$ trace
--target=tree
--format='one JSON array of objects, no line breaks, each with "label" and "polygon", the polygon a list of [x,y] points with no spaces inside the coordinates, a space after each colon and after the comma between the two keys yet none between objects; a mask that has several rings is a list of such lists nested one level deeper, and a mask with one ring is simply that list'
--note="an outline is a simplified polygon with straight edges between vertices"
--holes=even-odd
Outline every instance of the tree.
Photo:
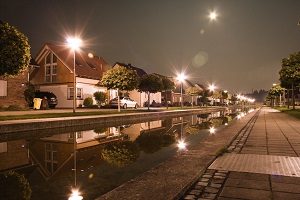
[{"label": "tree", "polygon": [[283,89],[280,85],[275,84],[277,85],[273,85],[271,89],[269,90],[267,98],[271,100],[271,104],[272,108],[274,106],[274,102],[275,98],[279,97],[283,92],[284,91],[284,87]]},{"label": "tree", "polygon": [[208,97],[212,96],[213,92],[212,94],[212,91],[205,89],[201,92],[201,96],[200,101],[205,105],[207,105],[208,99]]},{"label": "tree", "polygon": [[224,100],[227,99],[228,99],[229,95],[227,90],[222,90],[221,94],[222,98],[221,97],[222,102],[220,103],[224,104]]},{"label": "tree", "polygon": [[139,82],[139,79],[136,71],[127,68],[122,66],[117,66],[105,72],[103,76],[101,81],[102,85],[103,85],[109,89],[116,89],[118,94],[118,110],[120,113],[120,111],[119,90],[123,90],[130,91],[136,89],[137,86]]},{"label": "tree", "polygon": [[104,148],[101,153],[103,159],[109,163],[115,166],[119,167],[123,167],[137,160],[139,156],[139,150],[135,142],[129,141],[119,141],[121,142],[111,143],[107,144]]},{"label": "tree", "polygon": [[19,199],[30,200],[32,191],[29,183],[27,179],[22,175],[18,173],[13,171],[9,171],[9,172],[0,175],[1,197],[1,199]]},{"label": "tree", "polygon": [[156,93],[160,91],[162,91],[163,85],[162,81],[160,77],[154,74],[147,74],[142,77],[139,84],[138,89],[139,92],[146,92],[148,95],[148,111],[150,108],[150,93]]},{"label": "tree", "polygon": [[93,95],[98,105],[101,106],[104,102],[105,104],[105,102],[107,98],[107,94],[104,92],[98,91],[93,94]]},{"label": "tree", "polygon": [[25,100],[27,103],[29,107],[33,105],[33,100],[35,96],[35,88],[32,84],[29,83],[27,84],[26,85],[27,88],[24,90],[24,94]]},{"label": "tree", "polygon": [[162,84],[162,91],[166,92],[165,93],[165,102],[168,110],[167,94],[168,91],[170,91],[174,90],[176,86],[175,87],[175,83],[168,78],[164,76],[161,76]]},{"label": "tree", "polygon": [[192,87],[187,88],[185,92],[186,92],[186,94],[190,95],[192,98],[192,107],[193,105],[193,101],[194,103],[193,98],[195,96],[197,96],[201,94],[202,90],[195,86],[190,86]]},{"label": "tree", "polygon": [[0,21],[0,76],[16,76],[28,67],[31,58],[30,51],[30,46],[28,42],[28,38],[22,33],[18,31],[15,27],[8,24]]},{"label": "tree", "polygon": [[297,87],[300,83],[300,52],[295,53],[288,56],[290,57],[284,58],[282,60],[282,68],[279,73],[280,76],[281,86],[292,90],[292,101],[293,109],[295,109],[295,99],[294,90],[296,85]]}]

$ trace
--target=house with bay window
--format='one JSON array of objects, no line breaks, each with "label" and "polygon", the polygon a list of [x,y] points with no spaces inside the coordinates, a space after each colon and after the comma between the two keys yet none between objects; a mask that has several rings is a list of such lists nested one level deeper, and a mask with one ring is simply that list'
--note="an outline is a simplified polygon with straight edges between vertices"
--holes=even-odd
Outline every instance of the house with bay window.
[{"label": "house with bay window", "polygon": [[[57,96],[58,102],[57,108],[71,108],[73,105],[73,98],[74,90],[73,86],[74,66],[74,59],[72,51],[66,45],[58,45],[46,43],[38,53],[35,59],[39,67],[36,67],[30,74],[30,82],[35,86],[36,90],[51,92]],[[108,63],[102,58],[83,51],[76,52],[75,61],[75,71],[77,94],[77,99],[76,101],[77,107],[83,104],[83,100],[88,97],[93,97],[93,93],[97,91],[107,92],[106,88],[99,85],[99,81],[101,80],[103,74],[109,67]]]}]

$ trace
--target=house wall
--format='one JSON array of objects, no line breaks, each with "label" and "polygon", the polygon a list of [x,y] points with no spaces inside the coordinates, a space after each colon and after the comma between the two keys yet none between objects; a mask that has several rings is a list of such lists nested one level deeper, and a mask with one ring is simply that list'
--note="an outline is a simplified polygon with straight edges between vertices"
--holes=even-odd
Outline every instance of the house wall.
[{"label": "house wall", "polygon": [[69,84],[73,83],[73,75],[72,71],[65,66],[58,58],[57,63],[57,72],[56,81],[52,83],[45,82],[45,60],[44,58],[38,63],[40,66],[39,68],[35,68],[31,74],[30,78],[30,82],[35,85],[44,85],[63,84],[69,83]]},{"label": "house wall", "polygon": [[2,170],[19,167],[23,165],[29,164],[28,152],[26,146],[27,143],[26,140],[14,140],[16,141],[11,141],[0,143],[0,161],[1,159],[0,166],[0,170]]},{"label": "house wall", "polygon": [[[141,93],[136,90],[134,90],[130,92],[129,93],[130,98],[134,100],[138,103],[140,107],[144,107],[145,102],[149,101],[148,100],[148,94],[144,92]],[[161,103],[161,92],[156,92],[158,93],[150,93],[150,104],[151,104],[153,100],[157,103]]]},{"label": "house wall", "polygon": [[82,106],[83,104],[84,99],[88,97],[92,97],[93,99],[93,103],[95,104],[97,103],[94,97],[93,96],[94,93],[98,91],[105,92],[105,93],[107,92],[107,88],[105,87],[100,87],[96,85],[99,81],[99,80],[88,79],[84,78],[77,78],[77,88],[82,88],[83,90],[83,99],[81,100],[77,100],[77,105],[81,104]]},{"label": "house wall", "polygon": [[4,77],[0,77],[0,80],[6,81],[7,85],[7,95],[5,96],[0,96],[0,106],[7,107],[10,105],[18,105],[21,107],[26,107],[28,106],[25,100],[24,96],[24,92],[26,88],[26,84],[28,80],[28,70],[25,70],[25,71],[18,75],[18,76],[10,78]]},{"label": "house wall", "polygon": [[[73,106],[73,99],[68,99],[67,95],[68,85],[64,84],[66,85],[41,85],[40,88],[41,91],[46,91],[54,93],[57,97],[58,101],[57,108],[72,108]],[[77,100],[77,106],[82,105],[85,98],[90,97],[92,97],[94,102],[95,105],[96,103],[96,102],[93,96],[93,93],[97,91],[99,91],[106,92],[106,88],[102,87],[98,87],[98,86],[87,83],[84,82],[84,79],[79,79],[76,86],[78,88],[82,88],[83,92],[83,99]]]}]

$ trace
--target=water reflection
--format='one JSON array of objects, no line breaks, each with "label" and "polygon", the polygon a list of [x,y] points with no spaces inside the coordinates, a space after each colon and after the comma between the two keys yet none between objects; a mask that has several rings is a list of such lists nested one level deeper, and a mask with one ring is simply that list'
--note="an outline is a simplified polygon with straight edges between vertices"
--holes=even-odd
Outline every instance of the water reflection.
[{"label": "water reflection", "polygon": [[31,185],[32,193],[32,199],[50,199],[67,199],[73,189],[77,188],[81,191],[84,199],[91,199],[111,190],[121,184],[148,170],[167,159],[176,154],[178,149],[176,143],[183,140],[188,142],[188,148],[195,143],[199,143],[205,138],[209,136],[208,129],[212,126],[216,128],[230,122],[236,115],[236,111],[226,110],[228,111],[179,117],[153,121],[107,127],[99,126],[89,130],[65,132],[41,137],[35,137],[25,138],[17,140],[7,141],[0,143],[0,168],[1,172],[6,172],[12,170],[25,175]]}]

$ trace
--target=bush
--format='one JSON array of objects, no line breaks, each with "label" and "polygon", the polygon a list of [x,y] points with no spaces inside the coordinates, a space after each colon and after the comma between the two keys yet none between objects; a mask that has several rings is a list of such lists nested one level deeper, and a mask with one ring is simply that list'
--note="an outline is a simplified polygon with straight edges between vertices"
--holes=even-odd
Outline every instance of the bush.
[{"label": "bush", "polygon": [[32,106],[33,106],[33,99],[35,96],[35,88],[32,84],[28,84],[26,85],[27,87],[24,92],[24,96],[27,103],[29,107]]},{"label": "bush", "polygon": [[93,95],[95,99],[96,100],[98,105],[100,106],[105,103],[105,102],[107,98],[107,94],[104,92],[98,91],[93,94]]},{"label": "bush", "polygon": [[10,105],[5,109],[8,111],[18,111],[25,110],[23,108],[18,105]]},{"label": "bush", "polygon": [[92,107],[93,105],[93,99],[90,97],[88,97],[84,99],[83,105],[86,107]]},{"label": "bush", "polygon": [[121,141],[123,142],[111,143],[105,146],[101,154],[103,159],[109,163],[115,166],[122,167],[127,165],[135,161],[139,156],[139,150],[136,144],[131,141]]},{"label": "bush", "polygon": [[31,198],[31,192],[32,192],[28,181],[24,176],[12,171],[7,172],[9,173],[1,174],[0,177],[0,183],[1,189],[0,187],[1,194],[1,198],[9,200],[18,199],[30,200]]}]

